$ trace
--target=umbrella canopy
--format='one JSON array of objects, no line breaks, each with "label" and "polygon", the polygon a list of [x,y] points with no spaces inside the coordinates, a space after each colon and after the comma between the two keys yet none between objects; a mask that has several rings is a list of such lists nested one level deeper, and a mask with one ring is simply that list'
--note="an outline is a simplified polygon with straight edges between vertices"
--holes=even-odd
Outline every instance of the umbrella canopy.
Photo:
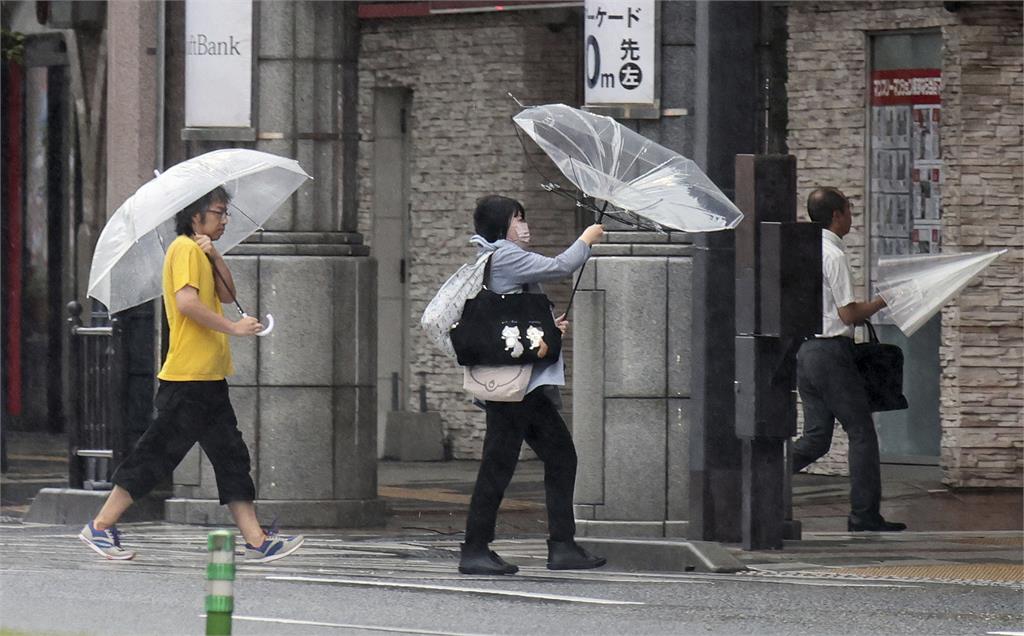
[{"label": "umbrella canopy", "polygon": [[957,253],[884,258],[879,258],[877,292],[886,301],[889,315],[906,336],[911,336],[951,298],[966,286],[968,282],[1007,250],[986,253]]},{"label": "umbrella canopy", "polygon": [[611,118],[586,112],[561,104],[527,107],[512,120],[546,152],[566,178],[586,194],[650,221],[658,227],[691,232],[713,231],[734,228],[744,215],[692,161],[642,136]]},{"label": "umbrella canopy", "polygon": [[103,303],[110,313],[119,312],[160,296],[164,253],[176,237],[173,215],[218,186],[223,186],[232,197],[230,207],[231,217],[224,234],[217,242],[218,251],[225,253],[259,228],[309,177],[296,161],[270,154],[246,149],[225,149],[211,152],[177,164],[142,186],[114,212],[100,235],[91,264],[88,295]]}]

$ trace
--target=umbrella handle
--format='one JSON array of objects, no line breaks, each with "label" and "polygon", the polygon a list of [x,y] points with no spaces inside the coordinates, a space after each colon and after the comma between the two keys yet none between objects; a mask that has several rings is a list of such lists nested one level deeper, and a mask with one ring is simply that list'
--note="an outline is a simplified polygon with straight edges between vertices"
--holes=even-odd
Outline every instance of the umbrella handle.
[{"label": "umbrella handle", "polygon": [[[266,322],[267,326],[261,331],[254,334],[259,337],[262,337],[270,334],[274,328],[274,319],[272,315],[268,313],[266,316]],[[249,317],[246,313],[242,313],[242,318]]]}]

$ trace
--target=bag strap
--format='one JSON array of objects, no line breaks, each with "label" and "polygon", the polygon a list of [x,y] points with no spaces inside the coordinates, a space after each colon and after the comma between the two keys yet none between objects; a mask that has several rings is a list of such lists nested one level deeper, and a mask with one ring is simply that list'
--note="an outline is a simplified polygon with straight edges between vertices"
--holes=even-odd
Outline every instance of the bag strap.
[{"label": "bag strap", "polygon": [[868,329],[869,335],[869,342],[876,344],[880,342],[873,326],[869,320],[865,320],[864,323]]},{"label": "bag strap", "polygon": [[491,265],[492,259],[494,252],[491,252],[488,256],[484,271],[483,277],[483,281],[482,285],[484,289],[489,289],[489,282],[491,269]]},{"label": "bag strap", "polygon": [[[483,287],[489,291],[491,291],[489,285],[491,270],[492,258],[496,250],[488,255],[487,261],[484,272],[483,279]],[[526,293],[526,284],[520,286],[521,293]]]}]

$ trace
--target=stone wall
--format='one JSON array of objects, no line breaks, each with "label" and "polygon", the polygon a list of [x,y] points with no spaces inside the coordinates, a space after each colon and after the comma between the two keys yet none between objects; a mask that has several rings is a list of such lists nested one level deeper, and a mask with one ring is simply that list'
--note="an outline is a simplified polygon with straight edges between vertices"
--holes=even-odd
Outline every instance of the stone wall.
[{"label": "stone wall", "polygon": [[[472,232],[472,211],[479,196],[497,192],[523,201],[536,250],[549,255],[557,254],[577,236],[578,225],[572,205],[538,188],[543,179],[528,162],[509,118],[520,110],[506,94],[511,92],[525,104],[578,103],[577,75],[579,43],[578,15],[562,9],[362,21],[360,60],[360,92],[359,231],[372,237],[373,96],[375,87],[405,87],[412,91],[412,107],[408,121],[411,218],[408,273],[411,372],[426,372],[429,408],[440,411],[456,458],[478,457],[483,439],[483,414],[461,389],[462,370],[436,350],[418,327],[423,309],[446,278],[476,253],[467,241]],[[565,307],[570,287],[568,282],[546,286],[549,297],[560,307]],[[529,139],[525,142],[540,169],[552,177],[558,172]],[[571,338],[562,351],[571,374]],[[566,409],[571,406],[571,375],[564,393]],[[412,395],[409,407],[414,408],[417,397]]]},{"label": "stone wall", "polygon": [[1022,150],[1022,116],[1024,112],[1024,71],[1022,39],[1022,4],[1013,3],[973,6],[965,3],[957,15],[961,24],[949,34],[945,59],[947,83],[943,99],[950,107],[942,131],[949,174],[949,203],[944,206],[943,244],[964,251],[1010,250],[985,271],[984,277],[972,282],[942,313],[942,463],[947,483],[960,486],[1022,485],[1022,427],[1024,420],[1024,241]]},{"label": "stone wall", "polygon": [[[866,274],[864,256],[868,34],[900,29],[939,29],[943,37],[943,118],[941,134],[946,173],[943,195],[943,250],[956,251],[1011,249],[943,310],[941,358],[942,466],[946,483],[956,486],[1021,486],[1024,389],[1024,317],[1022,190],[1021,117],[1024,107],[1021,28],[1022,12],[1020,3],[958,3],[958,12],[947,11],[942,2],[828,3],[791,3],[789,10],[789,149],[798,158],[799,190],[802,198],[818,184],[836,185],[850,196],[854,209],[854,231],[846,237],[860,298],[864,296]],[[846,439],[838,429],[832,452],[815,465],[819,472],[845,472]]]}]

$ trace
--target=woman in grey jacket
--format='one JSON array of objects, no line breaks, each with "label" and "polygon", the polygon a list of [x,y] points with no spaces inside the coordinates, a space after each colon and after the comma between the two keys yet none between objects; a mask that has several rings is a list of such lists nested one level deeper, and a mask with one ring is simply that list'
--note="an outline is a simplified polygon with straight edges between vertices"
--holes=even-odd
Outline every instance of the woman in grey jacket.
[{"label": "woman in grey jacket", "polygon": [[[557,387],[564,385],[564,363],[561,356],[553,363],[535,363],[525,398],[520,402],[485,402],[486,428],[481,465],[471,500],[459,569],[462,574],[512,574],[519,570],[489,549],[489,543],[493,541],[498,508],[516,467],[522,443],[526,441],[544,464],[546,502],[549,522],[548,569],[584,569],[605,565],[605,559],[591,555],[574,541],[575,527],[572,507],[577,458],[571,435],[558,411],[561,403]],[[589,226],[572,245],[557,257],[551,258],[525,250],[530,241],[523,207],[519,202],[503,196],[491,195],[480,200],[474,213],[475,236],[471,239],[482,252],[492,252],[487,288],[496,293],[540,292],[540,283],[567,277],[583,266],[590,254],[590,246],[603,236],[603,227],[597,224]],[[569,322],[562,315],[555,322],[564,334]]]}]

